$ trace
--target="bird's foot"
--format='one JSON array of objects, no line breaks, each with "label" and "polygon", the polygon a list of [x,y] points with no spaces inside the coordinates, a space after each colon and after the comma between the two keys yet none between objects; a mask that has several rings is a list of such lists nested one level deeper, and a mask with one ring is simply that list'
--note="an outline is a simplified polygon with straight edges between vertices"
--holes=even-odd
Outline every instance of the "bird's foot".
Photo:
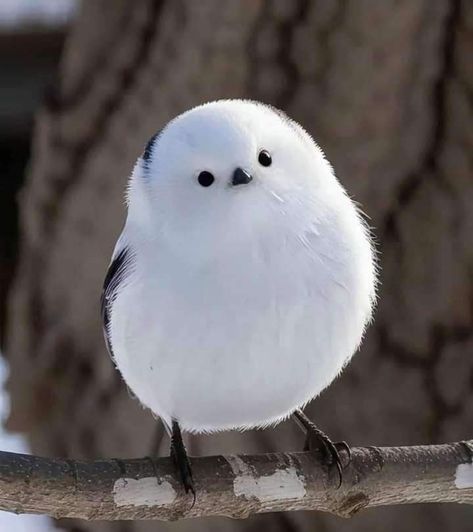
[{"label": "bird's foot", "polygon": [[193,502],[192,506],[194,506],[196,498],[196,494],[194,485],[191,465],[184,445],[178,423],[173,421],[173,426],[171,442],[171,451],[170,453],[186,493],[192,492],[193,498]]},{"label": "bird's foot", "polygon": [[341,485],[343,480],[343,471],[349,464],[351,460],[351,449],[345,441],[335,443],[322,431],[301,411],[297,411],[294,415],[298,423],[306,433],[306,439],[304,447],[304,451],[321,451],[323,463],[330,467],[336,466],[339,480],[338,489]]},{"label": "bird's foot", "polygon": [[189,459],[186,454],[183,454],[177,451],[174,446],[171,446],[171,458],[172,458],[186,493],[191,492],[195,499],[195,490],[193,482],[192,470]]},{"label": "bird's foot", "polygon": [[341,486],[343,478],[343,469],[345,469],[350,462],[351,458],[351,449],[345,441],[333,443],[329,437],[314,425],[314,429],[310,429],[307,431],[306,440],[304,448],[305,451],[312,451],[316,450],[321,452],[323,462],[330,467],[335,466],[337,470],[339,481],[338,488]]}]

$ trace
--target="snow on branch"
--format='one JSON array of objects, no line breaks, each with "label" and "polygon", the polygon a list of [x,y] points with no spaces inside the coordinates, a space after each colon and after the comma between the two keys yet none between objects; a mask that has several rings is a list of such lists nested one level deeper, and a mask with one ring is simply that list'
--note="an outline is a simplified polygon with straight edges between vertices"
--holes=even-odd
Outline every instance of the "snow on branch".
[{"label": "snow on branch", "polygon": [[255,513],[275,511],[320,510],[347,517],[367,507],[412,503],[451,502],[473,504],[473,440],[441,445],[405,447],[372,447],[352,449],[352,460],[345,470],[342,486],[338,489],[338,476],[321,463],[317,452],[229,456],[196,457],[191,459],[197,496],[194,507],[191,496],[184,493],[170,458],[112,459],[89,461],[53,459],[0,451],[0,509],[18,513],[46,514],[56,518],[79,518],[92,520],[149,519],[169,520],[216,515],[243,518]]}]

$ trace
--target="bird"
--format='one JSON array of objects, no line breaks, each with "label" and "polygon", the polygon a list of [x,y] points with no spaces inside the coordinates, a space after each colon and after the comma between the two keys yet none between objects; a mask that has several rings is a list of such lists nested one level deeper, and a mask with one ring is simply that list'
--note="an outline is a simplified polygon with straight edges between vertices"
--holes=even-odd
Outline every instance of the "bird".
[{"label": "bird", "polygon": [[101,307],[104,335],[112,359],[132,393],[162,421],[171,439],[171,453],[185,491],[195,493],[191,464],[182,439],[182,432],[200,433],[270,427],[292,416],[307,433],[306,449],[321,449],[328,464],[337,465],[341,484],[342,450],[350,451],[345,443],[334,444],[303,412],[303,408],[323,391],[341,372],[358,349],[373,314],[377,289],[377,262],[371,231],[358,205],[350,198],[318,144],[300,124],[275,107],[252,100],[227,99],[205,103],[179,114],[150,139],[134,167],[126,191],[127,218],[116,244],[102,290]]}]

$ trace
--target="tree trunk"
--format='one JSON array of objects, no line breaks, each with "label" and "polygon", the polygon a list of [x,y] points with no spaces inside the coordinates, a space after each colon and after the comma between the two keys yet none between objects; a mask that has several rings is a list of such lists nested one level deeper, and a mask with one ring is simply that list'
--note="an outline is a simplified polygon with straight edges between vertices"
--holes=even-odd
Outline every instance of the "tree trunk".
[{"label": "tree trunk", "polygon": [[[168,444],[153,418],[129,393],[105,351],[98,308],[101,286],[114,243],[124,221],[123,192],[129,172],[148,138],[174,115],[201,102],[224,97],[253,97],[284,109],[312,133],[323,148],[341,180],[369,214],[377,238],[382,282],[376,319],[359,354],[338,381],[309,407],[309,414],[333,437],[358,445],[389,445],[430,443],[471,438],[473,423],[473,250],[472,107],[473,4],[467,0],[383,0],[314,0],[164,1],[85,0],[64,52],[58,80],[38,115],[30,172],[21,199],[21,256],[9,309],[7,352],[11,365],[12,410],[8,426],[28,433],[35,454],[72,457],[143,456],[155,451],[166,453]],[[253,517],[244,523],[218,519],[159,524],[159,530],[255,530],[263,526],[276,530],[363,531],[382,527],[385,532],[404,530],[470,530],[473,509],[457,506],[414,506],[370,511],[348,522],[321,513],[283,513]],[[272,430],[190,438],[190,452],[197,454],[299,449],[304,442],[289,421]],[[70,523],[61,523],[76,531],[156,531],[156,523]]]}]

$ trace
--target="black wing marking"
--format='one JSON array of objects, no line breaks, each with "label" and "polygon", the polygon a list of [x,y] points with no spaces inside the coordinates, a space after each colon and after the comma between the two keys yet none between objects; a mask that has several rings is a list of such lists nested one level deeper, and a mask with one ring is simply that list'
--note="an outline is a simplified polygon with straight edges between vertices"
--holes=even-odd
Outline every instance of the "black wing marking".
[{"label": "black wing marking", "polygon": [[150,138],[145,147],[142,157],[143,164],[146,169],[148,165],[151,157],[154,145],[158,138],[161,134],[162,130],[156,133]]},{"label": "black wing marking", "polygon": [[126,277],[132,263],[133,255],[129,247],[125,247],[114,257],[110,265],[104,281],[101,299],[101,312],[103,331],[105,340],[109,353],[113,358],[113,354],[109,332],[109,327],[112,304],[116,297],[120,286]]}]

